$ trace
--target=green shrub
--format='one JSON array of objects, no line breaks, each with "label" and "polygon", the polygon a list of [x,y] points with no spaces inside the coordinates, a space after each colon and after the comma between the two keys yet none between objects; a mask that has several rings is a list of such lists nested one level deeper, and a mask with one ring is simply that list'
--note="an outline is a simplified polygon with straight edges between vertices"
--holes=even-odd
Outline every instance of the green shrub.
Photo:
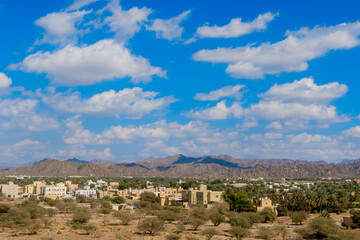
[{"label": "green shrub", "polygon": [[276,213],[269,207],[265,207],[261,212],[260,214],[264,217],[264,222],[268,222],[269,221],[271,222],[275,220],[276,218]]},{"label": "green shrub", "polygon": [[72,218],[73,222],[78,223],[84,224],[84,223],[88,222],[91,218],[91,213],[90,213],[88,208],[77,208],[73,214]]},{"label": "green shrub", "polygon": [[300,211],[296,212],[292,212],[291,211],[290,216],[292,220],[295,224],[299,224],[302,225],[303,221],[307,219],[307,213],[303,211]]},{"label": "green shrub", "polygon": [[133,214],[126,210],[119,210],[121,211],[117,211],[113,213],[114,217],[118,218],[120,221],[122,225],[127,225],[134,219]]},{"label": "green shrub", "polygon": [[192,225],[192,226],[195,231],[197,230],[199,226],[203,225],[205,222],[205,220],[200,218],[193,217],[189,219],[189,224]]},{"label": "green shrub", "polygon": [[117,196],[118,197],[111,198],[111,202],[115,204],[118,204],[125,203],[125,199],[123,197]]},{"label": "green shrub", "polygon": [[241,240],[246,237],[250,236],[250,231],[248,229],[240,227],[241,226],[235,226],[231,227],[231,228],[229,232],[232,236],[238,240]]},{"label": "green shrub", "polygon": [[274,233],[273,232],[270,228],[262,227],[257,231],[257,236],[262,239],[266,240],[270,239],[274,237]]},{"label": "green shrub", "polygon": [[209,213],[206,208],[202,207],[194,207],[189,210],[189,214],[191,217],[198,218],[205,220],[208,220],[209,218]]},{"label": "green shrub", "polygon": [[181,239],[181,236],[179,235],[168,235],[167,234],[166,239],[171,240],[177,240]]},{"label": "green shrub", "polygon": [[137,227],[140,231],[150,234],[155,234],[159,232],[164,230],[164,224],[163,220],[156,218],[145,218],[144,220],[140,221]]},{"label": "green shrub", "polygon": [[217,211],[213,211],[209,214],[209,218],[214,225],[215,226],[217,226],[226,221],[226,220],[224,215]]},{"label": "green shrub", "polygon": [[212,228],[207,228],[203,230],[202,229],[202,234],[206,236],[207,240],[209,240],[214,236],[219,234],[219,233],[216,229]]},{"label": "green shrub", "polygon": [[234,214],[230,216],[229,221],[229,222],[231,226],[235,226],[245,228],[251,228],[252,224],[248,218],[240,214]]}]

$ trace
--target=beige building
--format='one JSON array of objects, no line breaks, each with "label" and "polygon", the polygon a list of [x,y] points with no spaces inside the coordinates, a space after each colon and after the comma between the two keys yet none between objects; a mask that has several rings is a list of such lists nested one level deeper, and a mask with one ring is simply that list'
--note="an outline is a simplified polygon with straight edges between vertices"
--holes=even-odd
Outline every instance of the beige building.
[{"label": "beige building", "polygon": [[260,198],[259,200],[255,200],[255,204],[257,212],[261,212],[264,208],[268,207],[271,208],[277,215],[277,205],[275,204],[273,204],[272,200],[268,198]]},{"label": "beige building", "polygon": [[18,198],[19,196],[19,194],[18,185],[13,183],[14,182],[9,181],[8,184],[1,184],[0,187],[0,193],[1,193],[8,197],[14,198]]},{"label": "beige building", "polygon": [[41,188],[45,186],[46,186],[46,182],[40,181],[35,181],[33,182],[34,190],[33,194],[36,194],[40,195],[41,193]]},{"label": "beige building", "polygon": [[41,188],[41,194],[47,196],[51,195],[56,196],[60,196],[60,197],[64,196],[67,192],[67,188],[64,183],[59,183],[55,185],[46,185],[42,187]]},{"label": "beige building", "polygon": [[204,205],[216,203],[221,202],[223,201],[222,197],[223,193],[222,191],[215,191],[207,190],[207,186],[205,185],[200,185],[200,186],[199,190],[195,189],[185,190],[182,191],[182,198],[184,202],[188,202],[190,206],[193,205]]}]

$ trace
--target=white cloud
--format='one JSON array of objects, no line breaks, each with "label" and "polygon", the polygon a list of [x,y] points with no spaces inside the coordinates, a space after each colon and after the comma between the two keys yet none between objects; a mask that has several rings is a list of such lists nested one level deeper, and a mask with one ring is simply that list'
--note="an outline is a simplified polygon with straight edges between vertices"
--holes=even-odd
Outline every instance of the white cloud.
[{"label": "white cloud", "polygon": [[12,83],[12,79],[8,77],[8,76],[3,73],[0,72],[0,89],[5,89],[9,88]]},{"label": "white cloud", "polygon": [[298,72],[307,70],[308,66],[308,61],[322,56],[332,50],[346,49],[350,49],[359,45],[360,41],[358,37],[360,34],[360,22],[346,23],[328,27],[315,27],[314,29],[304,28],[297,31],[288,31],[284,40],[274,43],[263,43],[258,46],[249,45],[244,47],[232,48],[218,48],[214,50],[201,50],[193,55],[193,60],[198,61],[229,64],[226,70],[232,77],[239,78],[247,78],[251,79],[264,78],[264,74],[278,74],[282,72]]},{"label": "white cloud", "polygon": [[52,82],[56,84],[66,86],[89,85],[112,79],[130,77],[133,82],[146,82],[151,81],[152,76],[166,77],[166,72],[160,68],[151,66],[148,60],[140,56],[139,57],[132,55],[130,51],[123,44],[110,40],[101,40],[92,45],[82,47],[72,46],[68,46],[62,49],[51,52],[38,52],[27,57],[21,63],[9,66],[12,68],[19,68],[26,72],[46,73],[47,78],[51,79]]},{"label": "white cloud", "polygon": [[90,13],[90,11],[76,11],[74,12],[60,12],[50,13],[43,17],[42,17],[35,21],[36,25],[45,29],[45,32],[43,38],[39,40],[37,40],[36,44],[50,43],[51,44],[60,44],[65,45],[71,43],[76,43],[78,36],[81,31],[77,29],[78,24],[82,22],[85,15]]},{"label": "white cloud", "polygon": [[232,19],[230,23],[226,25],[221,27],[217,26],[203,26],[198,28],[196,32],[196,36],[200,38],[234,38],[257,31],[266,30],[267,28],[267,24],[274,19],[277,15],[270,12],[264,14],[260,14],[257,18],[250,22],[242,22],[242,18],[236,18]]},{"label": "white cloud", "polygon": [[45,156],[57,159],[63,159],[74,158],[90,160],[96,159],[109,160],[114,160],[115,158],[113,154],[111,152],[111,148],[107,147],[102,151],[98,151],[94,149],[87,149],[82,146],[74,145],[75,146],[71,145],[58,150],[56,154],[52,153]]},{"label": "white cloud", "polygon": [[186,11],[185,11],[178,16],[166,20],[162,19],[156,19],[152,21],[152,24],[146,27],[147,30],[156,32],[156,37],[159,38],[163,38],[169,40],[169,41],[177,39],[180,39],[184,30],[184,28],[180,26],[180,22],[181,23],[187,18],[191,11],[190,10]]},{"label": "white cloud", "polygon": [[69,144],[108,144],[116,142],[118,140],[125,143],[130,143],[135,140],[157,140],[168,139],[171,137],[181,138],[194,137],[201,137],[208,132],[206,128],[210,127],[207,124],[200,121],[194,121],[184,125],[174,122],[169,123],[164,120],[159,121],[148,124],[136,126],[128,125],[130,126],[123,126],[119,125],[110,127],[98,134],[92,132],[84,128],[78,116],[68,119],[65,121],[67,129],[64,136],[64,141]]},{"label": "white cloud", "polygon": [[122,40],[127,40],[133,37],[135,33],[139,32],[142,26],[147,20],[148,16],[151,14],[152,10],[148,8],[144,7],[139,9],[138,7],[133,7],[128,10],[123,10],[119,3],[119,0],[111,0],[109,4],[103,9],[109,11],[112,15],[105,18],[104,23],[109,25],[112,32],[115,32],[117,39]]},{"label": "white cloud", "polygon": [[41,143],[38,141],[34,141],[29,139],[25,139],[23,140],[22,140],[14,144],[14,147],[21,147],[31,145],[38,145]]},{"label": "white cloud", "polygon": [[351,137],[360,138],[360,126],[357,126],[350,128],[344,131],[343,132],[344,135]]},{"label": "white cloud", "polygon": [[230,97],[234,97],[235,99],[239,99],[242,97],[242,93],[239,91],[245,87],[245,85],[236,85],[234,86],[226,86],[220,89],[212,91],[209,93],[200,93],[196,94],[194,98],[195,100],[204,101],[216,101],[222,98]]},{"label": "white cloud", "polygon": [[39,101],[34,99],[23,99],[16,98],[12,99],[8,99],[0,100],[0,116],[9,118],[9,120],[0,122],[0,128],[7,129],[20,128],[31,131],[44,131],[52,129],[55,129],[59,127],[57,120],[51,117],[46,116],[42,114],[37,114],[35,111],[35,107],[38,105]]},{"label": "white cloud", "polygon": [[314,120],[333,120],[344,121],[348,119],[346,118],[338,117],[335,106],[328,106],[312,104],[290,103],[283,102],[279,101],[261,101],[252,105],[247,111],[248,116],[256,117],[267,120],[286,119],[293,118],[297,119]]},{"label": "white cloud", "polygon": [[290,101],[310,103],[326,103],[331,101],[337,98],[344,96],[348,90],[348,87],[344,84],[340,84],[337,82],[332,82],[327,84],[321,85],[317,85],[314,83],[314,79],[310,77],[311,78],[304,78],[300,80],[296,80],[291,83],[287,83],[279,85],[276,84],[269,89],[268,91],[261,95],[262,98],[268,100],[277,100]]},{"label": "white cloud", "polygon": [[81,9],[81,8],[89,5],[98,1],[100,0],[76,0],[65,10],[70,11],[72,11]]},{"label": "white cloud", "polygon": [[270,128],[279,130],[283,128],[280,122],[276,121],[273,122],[266,126],[266,128]]},{"label": "white cloud", "polygon": [[11,121],[2,123],[0,126],[5,129],[16,129],[20,128],[25,130],[38,132],[39,131],[46,131],[51,130],[58,129],[60,125],[59,125],[58,121],[54,118],[50,117],[40,114],[39,115],[34,113],[34,115],[22,117],[16,117],[11,119]]},{"label": "white cloud", "polygon": [[85,114],[97,116],[124,116],[132,118],[139,118],[151,112],[164,109],[177,100],[172,96],[163,97],[161,98],[157,97],[159,92],[145,91],[142,88],[137,87],[133,88],[126,88],[117,92],[113,90],[106,91],[92,96],[87,99],[82,99],[79,92],[69,93],[71,94],[57,93],[53,94],[51,93],[42,95],[42,101],[59,111],[70,112],[80,114]]},{"label": "white cloud", "polygon": [[26,116],[33,113],[35,108],[39,102],[38,100],[31,99],[27,99],[23,100],[23,99],[16,98],[14,99],[6,99],[0,100],[0,116],[12,117],[15,116]]},{"label": "white cloud", "polygon": [[95,134],[88,130],[83,127],[82,123],[79,119],[79,116],[75,116],[77,117],[70,118],[65,121],[65,125],[67,129],[65,132],[64,138],[64,142],[68,144],[82,145],[85,144],[108,144],[109,142],[100,135],[99,134]]},{"label": "white cloud", "polygon": [[254,121],[245,121],[243,124],[244,127],[247,128],[252,128],[258,126],[258,122]]},{"label": "white cloud", "polygon": [[222,102],[219,102],[213,107],[208,108],[196,111],[197,110],[192,110],[185,114],[187,116],[191,118],[196,118],[204,120],[221,120],[231,118],[229,117],[239,118],[243,116],[244,112],[243,108],[236,102],[235,102],[229,107],[226,106],[226,102],[224,101],[220,101]]},{"label": "white cloud", "polygon": [[360,120],[360,113],[356,118]]}]

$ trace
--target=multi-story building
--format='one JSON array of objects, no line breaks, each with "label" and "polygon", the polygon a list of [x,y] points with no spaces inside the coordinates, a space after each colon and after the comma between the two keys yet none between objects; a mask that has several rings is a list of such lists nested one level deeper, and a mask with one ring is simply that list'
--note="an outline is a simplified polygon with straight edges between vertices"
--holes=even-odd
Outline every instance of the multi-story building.
[{"label": "multi-story building", "polygon": [[223,201],[222,197],[223,193],[222,191],[215,191],[207,190],[207,186],[205,185],[200,185],[200,186],[199,190],[195,189],[185,190],[182,191],[182,198],[184,202],[188,202],[189,205],[205,205],[223,202]]},{"label": "multi-story building", "polygon": [[56,196],[61,197],[65,195],[66,195],[67,189],[67,188],[64,183],[59,183],[55,185],[48,185],[41,187],[41,194],[47,196]]},{"label": "multi-story building", "polygon": [[33,194],[35,194],[40,195],[41,193],[41,188],[45,186],[46,186],[46,182],[40,181],[35,181],[33,182],[34,190]]},{"label": "multi-story building", "polygon": [[19,194],[18,185],[13,183],[14,182],[9,181],[8,184],[1,184],[0,187],[0,193],[1,193],[8,197],[14,198],[18,198],[19,196]]}]

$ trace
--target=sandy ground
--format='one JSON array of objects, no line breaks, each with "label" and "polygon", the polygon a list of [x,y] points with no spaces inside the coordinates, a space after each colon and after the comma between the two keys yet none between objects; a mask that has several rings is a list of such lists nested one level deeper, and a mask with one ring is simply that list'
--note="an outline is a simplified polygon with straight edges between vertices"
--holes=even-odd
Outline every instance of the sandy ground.
[{"label": "sandy ground", "polygon": [[[74,240],[97,239],[102,239],[106,240],[115,239],[129,239],[138,240],[142,239],[165,240],[167,234],[174,234],[175,227],[174,224],[166,224],[166,231],[153,236],[139,234],[136,228],[137,224],[137,221],[132,222],[130,225],[126,226],[119,225],[119,221],[110,215],[104,215],[100,214],[94,215],[90,222],[90,224],[98,226],[98,229],[91,235],[86,235],[83,230],[72,229],[65,224],[68,222],[72,215],[64,214],[60,214],[56,216],[55,221],[50,230],[46,229],[41,229],[37,235],[32,235],[20,234],[16,236],[8,229],[0,229],[0,239],[10,239],[15,240],[19,239],[30,240],[48,240],[52,239],[61,240]],[[207,238],[201,234],[201,230],[208,228],[215,228],[221,232],[222,236],[214,236],[211,240],[218,240],[231,239],[228,231],[230,228],[230,224],[224,223],[217,227],[214,227],[210,221],[200,227],[198,231],[192,231],[191,226],[187,226],[188,230],[181,234],[185,240],[185,236],[197,236],[199,240],[204,240]],[[255,237],[257,229],[263,226],[266,227],[274,227],[278,225],[284,224],[288,227],[290,234],[287,239],[291,239],[296,236],[294,229],[303,227],[291,223],[291,219],[288,217],[278,217],[274,223],[263,223],[254,225],[250,230]],[[340,226],[342,217],[349,215],[347,214],[339,214],[341,215],[332,214],[331,216]],[[312,214],[304,224],[306,224],[310,219],[318,216],[319,215]],[[354,232],[354,234],[360,234],[360,230],[346,230]],[[246,240],[252,240],[257,238],[252,237],[250,238],[246,238]],[[273,239],[281,239],[279,236]]]}]

